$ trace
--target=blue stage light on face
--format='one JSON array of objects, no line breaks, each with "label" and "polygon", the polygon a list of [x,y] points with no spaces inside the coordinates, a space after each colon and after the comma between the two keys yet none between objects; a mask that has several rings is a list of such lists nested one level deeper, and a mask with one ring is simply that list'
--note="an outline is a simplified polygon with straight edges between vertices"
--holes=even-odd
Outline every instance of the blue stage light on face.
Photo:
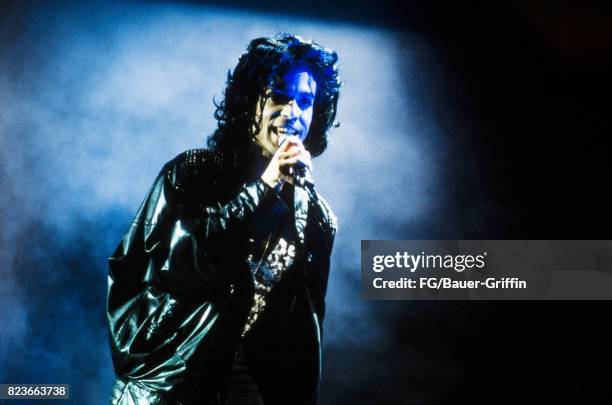
[{"label": "blue stage light on face", "polygon": [[267,156],[272,156],[278,147],[280,136],[297,136],[304,142],[307,137],[312,121],[316,91],[316,82],[311,73],[302,68],[289,71],[283,77],[281,82],[270,89],[264,97],[263,108],[259,109],[262,99],[257,104],[258,108],[257,113],[260,129],[255,135],[255,139]]}]

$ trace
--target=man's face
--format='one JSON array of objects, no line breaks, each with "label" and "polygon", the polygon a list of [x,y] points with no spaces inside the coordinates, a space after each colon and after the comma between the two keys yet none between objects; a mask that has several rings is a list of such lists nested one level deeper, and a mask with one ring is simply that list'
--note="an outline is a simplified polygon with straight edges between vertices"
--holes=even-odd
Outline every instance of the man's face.
[{"label": "man's face", "polygon": [[316,91],[316,82],[310,73],[305,68],[299,68],[290,71],[284,76],[281,84],[276,88],[268,90],[265,104],[260,108],[261,103],[257,102],[257,115],[260,120],[260,130],[255,136],[256,141],[261,148],[264,156],[271,157],[278,148],[280,135],[298,136],[302,142],[306,139],[312,121],[313,107]]}]

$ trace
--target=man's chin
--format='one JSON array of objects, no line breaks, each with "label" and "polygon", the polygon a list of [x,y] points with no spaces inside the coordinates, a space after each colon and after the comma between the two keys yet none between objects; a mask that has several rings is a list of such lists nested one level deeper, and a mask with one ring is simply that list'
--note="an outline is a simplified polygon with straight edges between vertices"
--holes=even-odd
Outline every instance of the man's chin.
[{"label": "man's chin", "polygon": [[276,151],[272,151],[264,147],[261,147],[261,155],[266,159],[271,159],[275,152]]}]

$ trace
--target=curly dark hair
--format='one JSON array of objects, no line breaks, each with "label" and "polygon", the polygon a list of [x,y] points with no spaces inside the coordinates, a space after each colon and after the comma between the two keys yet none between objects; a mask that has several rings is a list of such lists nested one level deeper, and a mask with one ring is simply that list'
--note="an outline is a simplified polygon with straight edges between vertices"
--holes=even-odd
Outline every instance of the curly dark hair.
[{"label": "curly dark hair", "polygon": [[258,38],[251,41],[246,52],[242,54],[234,71],[229,71],[223,100],[219,103],[215,103],[216,109],[214,116],[218,123],[218,127],[208,141],[209,148],[223,152],[237,151],[242,155],[248,155],[253,147],[254,136],[260,128],[256,115],[257,101],[260,100],[262,109],[267,97],[266,90],[280,84],[283,76],[292,68],[298,66],[308,68],[317,84],[312,124],[304,144],[313,157],[323,153],[328,143],[328,131],[334,124],[341,84],[337,65],[338,57],[336,53],[315,43],[290,34],[281,34],[274,38]]}]

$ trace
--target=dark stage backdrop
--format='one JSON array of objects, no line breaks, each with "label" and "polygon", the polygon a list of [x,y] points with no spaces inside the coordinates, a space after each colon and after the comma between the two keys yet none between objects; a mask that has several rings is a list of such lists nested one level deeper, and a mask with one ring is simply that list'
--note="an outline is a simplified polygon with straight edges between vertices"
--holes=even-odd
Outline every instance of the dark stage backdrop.
[{"label": "dark stage backdrop", "polygon": [[607,302],[367,302],[359,297],[359,248],[361,239],[610,239],[609,155],[605,145],[609,125],[607,71],[610,53],[609,11],[596,4],[569,5],[553,2],[512,1],[490,2],[403,2],[387,0],[358,3],[345,1],[280,4],[267,0],[252,4],[246,1],[212,2],[3,2],[0,28],[0,383],[70,383],[72,403],[107,404],[113,379],[105,317],[106,261],[118,242],[160,167],[184,149],[201,146],[214,128],[212,99],[221,95],[227,73],[251,38],[286,31],[309,37],[340,52],[344,84],[338,120],[328,151],[314,162],[318,187],[337,213],[340,226],[332,262],[324,345],[324,372],[320,396],[322,404],[400,404],[594,402],[608,396],[606,374],[597,370],[612,361],[609,333],[605,327],[612,306]]}]

